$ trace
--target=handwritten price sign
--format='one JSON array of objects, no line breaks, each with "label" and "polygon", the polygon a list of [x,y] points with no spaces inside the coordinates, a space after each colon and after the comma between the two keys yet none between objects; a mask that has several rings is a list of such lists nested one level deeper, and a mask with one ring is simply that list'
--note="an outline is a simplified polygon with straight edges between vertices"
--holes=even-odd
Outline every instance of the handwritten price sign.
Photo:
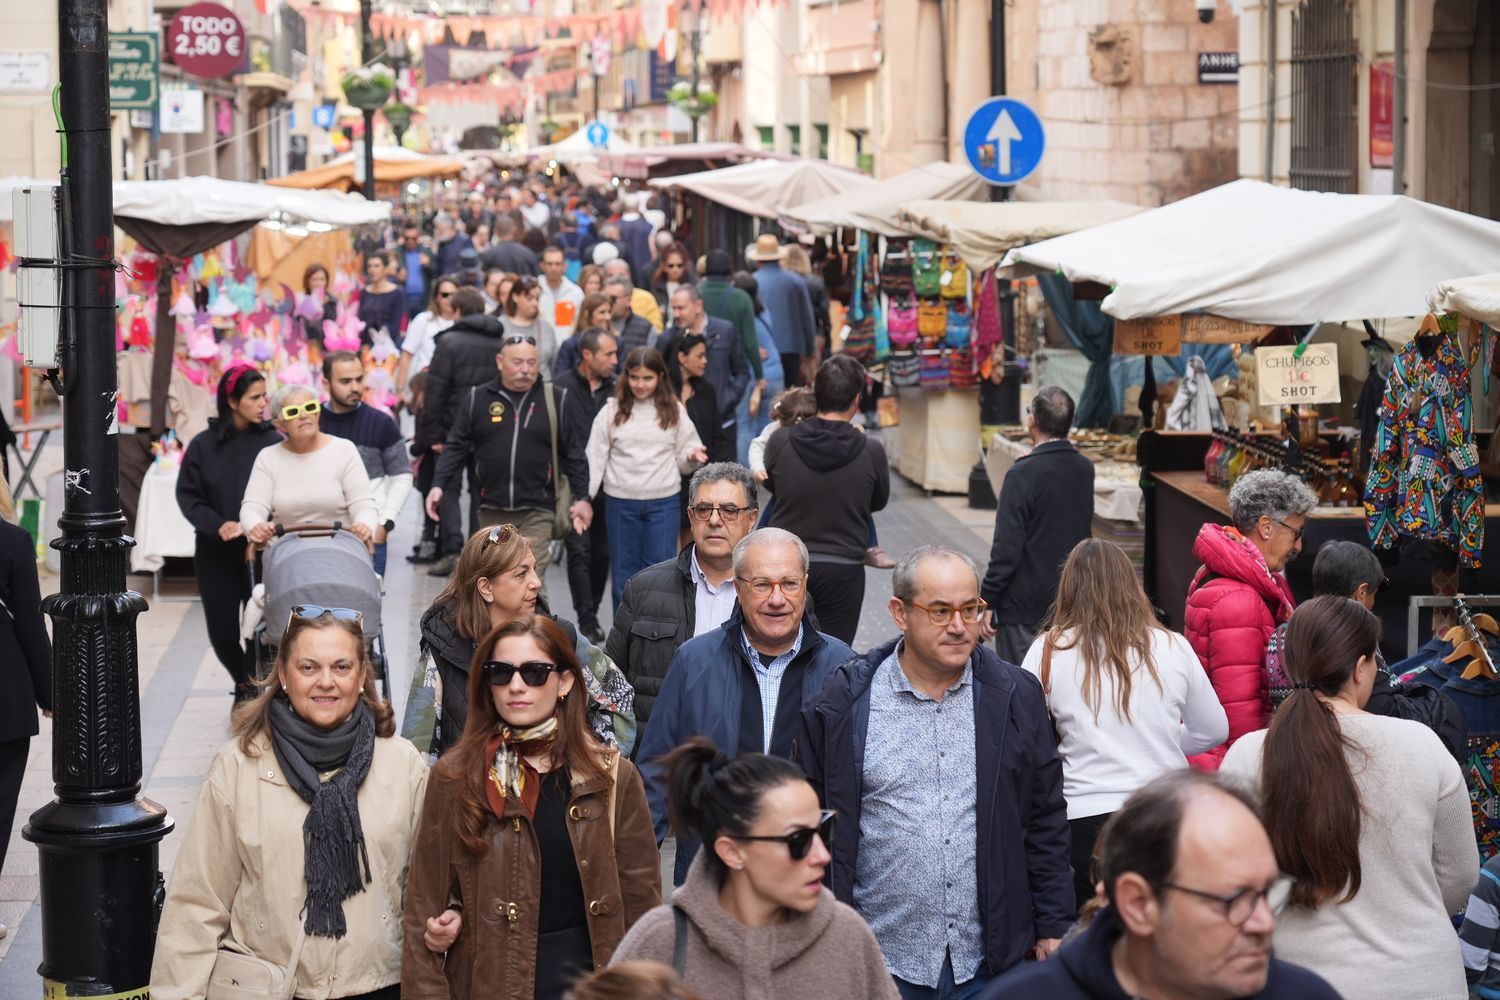
[{"label": "handwritten price sign", "polygon": [[1114,328],[1114,353],[1134,355],[1178,355],[1181,350],[1181,317],[1176,315],[1138,320],[1116,320]]},{"label": "handwritten price sign", "polygon": [[1332,344],[1307,345],[1301,357],[1295,356],[1296,347],[1259,347],[1255,351],[1258,379],[1259,404],[1263,406],[1331,403],[1340,401],[1339,375],[1337,346]]},{"label": "handwritten price sign", "polygon": [[232,10],[215,3],[204,2],[193,4],[180,10],[171,21],[167,39],[168,54],[185,73],[207,79],[220,78],[239,71],[245,63],[247,41],[244,26]]}]

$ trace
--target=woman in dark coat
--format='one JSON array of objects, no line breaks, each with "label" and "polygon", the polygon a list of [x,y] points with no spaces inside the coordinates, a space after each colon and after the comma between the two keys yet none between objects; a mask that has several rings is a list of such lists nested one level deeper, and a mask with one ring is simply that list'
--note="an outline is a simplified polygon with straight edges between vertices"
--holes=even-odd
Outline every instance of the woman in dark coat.
[{"label": "woman in dark coat", "polygon": [[176,492],[179,507],[195,529],[194,567],[211,645],[235,684],[235,703],[257,695],[253,674],[253,657],[240,638],[240,609],[251,593],[245,560],[245,542],[239,519],[240,506],[257,455],[263,448],[280,443],[280,434],[265,420],[266,383],[262,374],[251,366],[239,365],[224,372],[217,389],[218,416],[190,442],[180,468]]},{"label": "woman in dark coat", "polygon": [[[0,587],[0,833],[0,870],[3,866],[29,750],[30,739],[39,732],[37,708],[50,717],[52,713],[51,648],[41,612],[36,547],[30,534],[12,522],[14,511],[9,491],[0,479]],[[0,939],[8,930],[0,923]]]}]

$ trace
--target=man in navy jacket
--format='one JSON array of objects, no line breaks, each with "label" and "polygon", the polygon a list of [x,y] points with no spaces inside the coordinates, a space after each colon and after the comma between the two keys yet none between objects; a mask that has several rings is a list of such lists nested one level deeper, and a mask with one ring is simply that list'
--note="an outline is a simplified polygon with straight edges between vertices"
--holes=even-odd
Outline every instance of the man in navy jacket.
[{"label": "man in navy jacket", "polygon": [[928,545],[909,554],[896,566],[890,611],[903,636],[835,668],[822,692],[805,707],[796,755],[826,807],[839,813],[829,874],[832,891],[869,921],[904,998],[975,997],[989,979],[1032,955],[1050,955],[1075,918],[1062,770],[1040,684],[1034,676],[1000,659],[979,641],[987,629],[987,608],[980,598],[978,572],[971,559],[951,549]]},{"label": "man in navy jacket", "polygon": [[[730,756],[755,751],[789,758],[804,704],[822,688],[831,668],[855,655],[847,645],[820,632],[806,608],[808,552],[796,536],[774,527],[748,533],[735,547],[732,559],[739,608],[721,627],[685,642],[672,658],[637,753],[659,844],[667,834],[666,783],[657,759],[692,736],[705,735]],[[674,884],[681,885],[699,845],[697,839],[678,837]]]}]

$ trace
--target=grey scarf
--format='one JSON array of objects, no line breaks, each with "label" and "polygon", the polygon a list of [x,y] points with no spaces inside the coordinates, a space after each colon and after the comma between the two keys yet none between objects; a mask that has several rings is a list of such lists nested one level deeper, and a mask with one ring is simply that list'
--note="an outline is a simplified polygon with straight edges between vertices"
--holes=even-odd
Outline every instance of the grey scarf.
[{"label": "grey scarf", "polygon": [[[310,806],[304,825],[304,872],[307,889],[304,930],[309,935],[341,939],[348,930],[341,902],[362,890],[372,877],[358,810],[357,792],[371,767],[375,734],[374,716],[362,700],[348,719],[328,731],[317,727],[296,715],[287,699],[278,696],[271,704],[270,727],[274,753],[292,789]],[[338,772],[324,782],[319,774],[336,768]]]}]

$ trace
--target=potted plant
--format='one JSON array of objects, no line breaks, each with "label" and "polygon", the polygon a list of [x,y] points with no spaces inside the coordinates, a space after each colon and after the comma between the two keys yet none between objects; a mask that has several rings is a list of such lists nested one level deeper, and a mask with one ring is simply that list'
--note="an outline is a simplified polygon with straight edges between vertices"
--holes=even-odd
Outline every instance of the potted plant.
[{"label": "potted plant", "polygon": [[381,110],[396,137],[397,145],[401,143],[405,133],[410,125],[416,109],[398,100],[383,106]]},{"label": "potted plant", "polygon": [[668,101],[695,120],[706,114],[716,106],[718,99],[716,94],[708,84],[700,82],[695,93],[690,81],[677,81],[667,92]]},{"label": "potted plant", "polygon": [[369,66],[358,68],[345,75],[342,81],[342,88],[346,99],[350,105],[363,111],[374,111],[380,109],[390,97],[395,87],[395,79],[391,70],[382,63],[376,63]]}]

